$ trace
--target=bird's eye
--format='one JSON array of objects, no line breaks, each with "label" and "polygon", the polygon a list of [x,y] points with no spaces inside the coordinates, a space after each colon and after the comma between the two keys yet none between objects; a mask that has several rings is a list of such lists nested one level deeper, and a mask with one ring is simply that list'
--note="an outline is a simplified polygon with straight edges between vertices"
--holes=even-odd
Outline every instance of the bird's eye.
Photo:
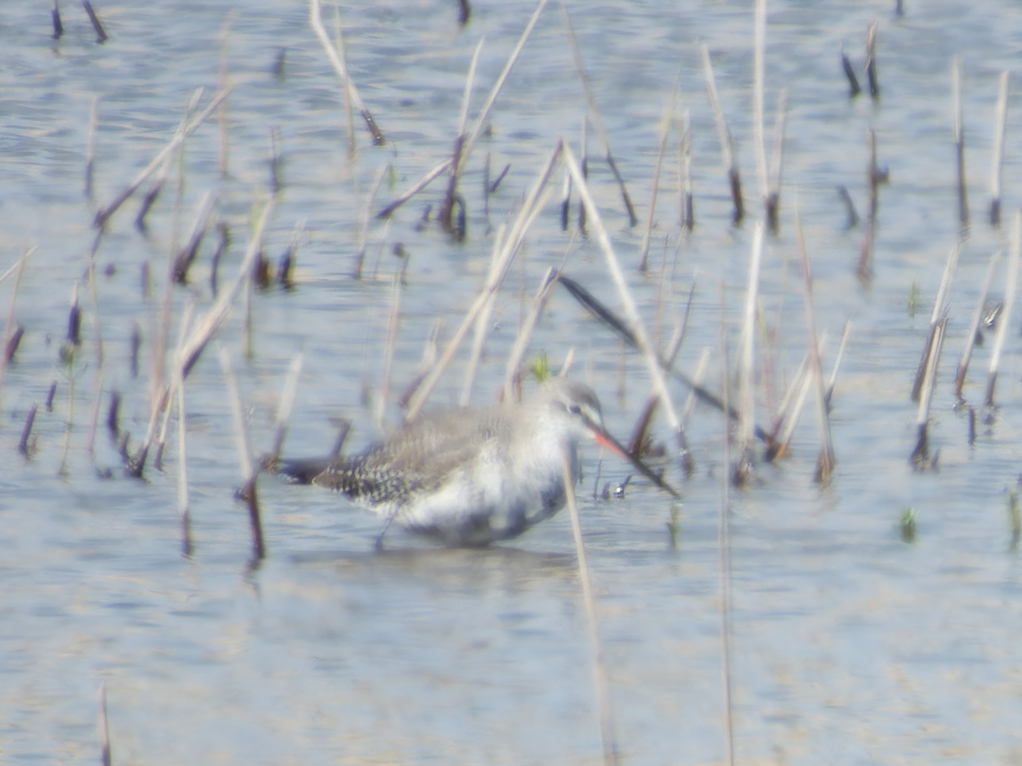
[{"label": "bird's eye", "polygon": [[581,410],[580,406],[576,405],[571,405],[568,409],[569,412],[574,415],[581,415]]}]

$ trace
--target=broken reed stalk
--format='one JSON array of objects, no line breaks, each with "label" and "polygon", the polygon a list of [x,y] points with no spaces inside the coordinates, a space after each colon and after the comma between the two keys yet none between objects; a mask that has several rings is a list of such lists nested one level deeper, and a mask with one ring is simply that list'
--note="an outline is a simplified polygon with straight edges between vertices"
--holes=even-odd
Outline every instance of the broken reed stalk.
[{"label": "broken reed stalk", "polygon": [[1009,77],[1009,73],[1006,69],[1000,76],[998,97],[996,109],[993,152],[992,153],[992,165],[990,181],[990,222],[992,226],[999,226],[1001,219],[1001,192],[1003,159],[1006,124],[1007,101]]},{"label": "broken reed stalk", "polygon": [[777,111],[774,129],[774,142],[771,157],[770,171],[768,181],[768,191],[766,199],[766,216],[768,225],[775,236],[779,231],[779,210],[783,160],[783,152],[786,118],[786,109],[787,89],[782,89],[778,99]]},{"label": "broken reed stalk", "polygon": [[107,712],[106,686],[104,681],[100,683],[98,694],[98,711],[97,732],[101,746],[101,760],[103,766],[112,766],[112,759]]},{"label": "broken reed stalk", "polygon": [[[465,202],[457,190],[462,166],[461,157],[465,140],[465,128],[477,64],[485,38],[481,38],[475,50],[467,73],[462,105],[455,139],[447,191],[438,215],[438,220],[443,231],[454,236],[457,241],[462,241],[466,235],[465,221],[466,215]],[[454,219],[454,211],[457,206],[460,211],[458,217]]]},{"label": "broken reed stalk", "polygon": [[219,357],[228,391],[232,413],[235,425],[235,434],[240,468],[244,482],[243,486],[238,492],[238,497],[246,502],[249,512],[252,536],[253,550],[252,567],[256,566],[266,557],[266,552],[256,488],[259,472],[252,458],[238,385],[229,354],[225,348],[219,348]]},{"label": "broken reed stalk", "polygon": [[101,22],[93,8],[89,0],[82,0],[82,4],[87,14],[97,36],[97,43],[102,44],[109,38]]},{"label": "broken reed stalk", "polygon": [[936,375],[945,335],[948,318],[946,313],[935,326],[930,336],[930,342],[925,357],[927,361],[917,416],[917,425],[918,439],[910,460],[916,470],[923,471],[936,466],[936,455],[931,459],[929,448],[928,435],[929,414],[936,383]]},{"label": "broken reed stalk", "polygon": [[[229,120],[227,108],[227,98],[221,102],[218,112],[219,134],[219,146],[218,167],[220,178],[227,179],[229,172],[228,168],[229,150]],[[229,34],[236,12],[228,12],[220,32],[220,58],[218,70],[219,84],[222,91],[228,88],[228,48]]]},{"label": "broken reed stalk", "polygon": [[876,163],[876,133],[871,127],[867,133],[869,153],[868,188],[868,216],[866,233],[860,253],[860,257],[857,269],[857,274],[861,283],[868,284],[872,275],[872,256],[876,216],[878,205],[878,189],[880,173]]},{"label": "broken reed stalk", "polygon": [[600,722],[601,737],[603,746],[603,759],[605,766],[619,763],[618,749],[614,732],[613,721],[609,692],[609,684],[599,632],[599,627],[595,604],[573,483],[571,476],[571,460],[566,450],[562,450],[562,473],[567,505],[571,522],[575,545],[579,577],[582,588],[589,629],[590,644],[592,651],[592,665],[594,689]]},{"label": "broken reed stalk", "polygon": [[999,325],[992,351],[984,405],[990,409],[995,406],[994,396],[1001,352],[1003,347],[1008,328],[1012,324],[1011,312],[1017,287],[1020,253],[1020,237],[1022,237],[1022,209],[1015,213],[1013,232],[1011,238],[1011,248],[1009,258],[1003,310],[999,319]]},{"label": "broken reed stalk", "polygon": [[[490,92],[477,118],[472,132],[462,145],[459,161],[463,166],[476,142],[486,128],[494,104],[535,25],[548,0],[539,0],[535,10]],[[397,209],[449,168],[452,160],[447,158],[377,214],[377,218],[387,218]]]},{"label": "broken reed stalk", "polygon": [[623,178],[620,173],[610,148],[608,138],[602,122],[602,118],[591,87],[584,65],[581,54],[566,5],[562,5],[562,14],[575,62],[577,73],[580,79],[598,137],[605,159],[613,174],[618,184],[624,205],[629,218],[629,225],[634,226],[638,220]]},{"label": "broken reed stalk", "polygon": [[829,484],[835,462],[835,455],[829,418],[826,394],[824,388],[820,348],[817,335],[812,297],[812,275],[797,202],[795,207],[796,237],[801,257],[805,296],[807,330],[809,335],[812,378],[815,395],[817,420],[822,444],[813,481],[822,486]]},{"label": "broken reed stalk", "polygon": [[227,96],[230,89],[224,89],[219,92],[199,115],[181,129],[177,131],[172,139],[118,196],[110,203],[96,214],[95,223],[96,227],[103,227],[106,222],[137,189],[181,144],[192,133],[216,110],[219,105]]},{"label": "broken reed stalk", "polygon": [[517,335],[509,357],[505,372],[504,395],[504,402],[514,401],[514,391],[515,385],[519,378],[520,365],[535,327],[559,275],[559,270],[550,266],[545,274],[534,297],[531,309],[521,326]]},{"label": "broken reed stalk", "polygon": [[682,128],[679,132],[678,145],[679,203],[679,226],[689,232],[694,230],[694,200],[691,177],[691,139],[689,125],[688,113],[686,110],[682,123]]},{"label": "broken reed stalk", "polygon": [[409,396],[405,418],[407,423],[415,419],[439,378],[455,354],[468,331],[493,294],[498,290],[506,275],[527,231],[541,210],[549,192],[547,185],[563,152],[563,145],[560,141],[551,153],[528,194],[507,236],[502,236],[503,224],[494,240],[495,258],[487,282],[466,314],[465,318],[439,360],[419,382],[415,391]]},{"label": "broken reed stalk", "polygon": [[20,453],[26,457],[30,457],[34,450],[30,444],[33,425],[38,408],[38,404],[34,403],[29,411],[21,436],[18,449]]},{"label": "broken reed stalk", "polygon": [[255,261],[261,250],[263,232],[275,205],[271,199],[264,206],[255,220],[250,242],[236,278],[227,290],[221,290],[215,302],[198,322],[178,353],[177,362],[182,366],[182,376],[186,377],[208,343],[226,319],[241,289],[250,278]]},{"label": "broken reed stalk", "polygon": [[830,408],[832,396],[841,362],[850,336],[852,325],[850,320],[846,320],[841,342],[837,353],[825,393],[825,398],[828,409]]},{"label": "broken reed stalk", "polygon": [[[167,154],[160,166],[155,178],[149,189],[144,195],[134,222],[137,229],[142,233],[146,232],[145,218],[162,190],[171,166],[174,155],[172,152]],[[197,107],[203,93],[204,89],[200,87],[195,90],[183,114],[175,135],[183,135],[189,119]]]},{"label": "broken reed stalk", "polygon": [[53,30],[52,39],[57,40],[61,38],[64,30],[62,23],[58,4],[58,0],[51,0],[51,15]]},{"label": "broken reed stalk", "polygon": [[342,56],[331,42],[320,17],[320,0],[310,0],[310,23],[338,77],[345,88],[350,90],[350,97],[361,115],[373,137],[374,145],[381,146],[385,144],[385,138],[373,119],[372,115],[351,79],[348,72]]},{"label": "broken reed stalk", "polygon": [[578,190],[601,249],[604,254],[606,266],[618,292],[627,319],[639,350],[642,355],[653,383],[654,390],[660,398],[666,418],[678,441],[679,449],[684,451],[684,441],[682,428],[674,407],[658,360],[618,262],[611,242],[584,177],[570,148],[562,142],[561,147],[566,165]]},{"label": "broken reed stalk", "polygon": [[84,193],[86,198],[91,200],[93,195],[93,188],[95,137],[98,115],[98,96],[93,96],[90,108],[90,112],[86,150],[85,164]]},{"label": "broken reed stalk", "polygon": [[758,292],[763,250],[763,225],[758,221],[755,226],[749,266],[744,315],[741,331],[741,356],[738,370],[740,407],[739,437],[741,446],[741,455],[735,467],[732,479],[736,486],[743,486],[750,477],[753,467],[753,444],[755,436],[755,398],[754,393],[756,312],[758,301]]},{"label": "broken reed stalk", "polygon": [[187,284],[188,271],[197,256],[198,250],[210,227],[216,208],[218,199],[211,191],[207,191],[200,200],[192,230],[184,247],[179,250],[175,258],[173,266],[173,281],[179,284]]},{"label": "broken reed stalk", "polygon": [[965,149],[961,92],[961,69],[959,57],[955,56],[952,63],[952,108],[954,119],[953,131],[956,153],[956,161],[959,221],[963,228],[969,225],[969,216],[965,168]]},{"label": "broken reed stalk", "polygon": [[868,83],[871,96],[874,101],[878,100],[880,95],[876,63],[876,41],[879,23],[877,22],[871,22],[868,26],[867,32],[866,49],[866,70]]},{"label": "broken reed stalk", "polygon": [[849,82],[849,97],[853,98],[861,92],[860,86],[852,64],[849,58],[843,49],[842,43],[841,55],[842,67],[845,75]]},{"label": "broken reed stalk", "polygon": [[14,280],[8,312],[5,324],[3,343],[4,352],[0,360],[0,389],[1,391],[6,370],[12,356],[6,352],[11,346],[13,335],[15,331],[14,315],[17,295],[26,262],[29,256],[36,250],[34,245],[23,250],[17,262],[0,277],[0,284],[13,273]]},{"label": "broken reed stalk", "polygon": [[275,420],[274,440],[269,458],[274,462],[279,458],[290,422],[291,415],[296,398],[297,389],[304,362],[304,353],[300,352],[291,360],[284,386],[282,390]]},{"label": "broken reed stalk", "polygon": [[723,163],[727,174],[734,208],[733,219],[733,225],[739,225],[744,217],[744,204],[742,196],[740,172],[734,150],[734,141],[721,107],[717,91],[708,48],[705,44],[701,47],[704,75],[708,94],[714,115],[721,147]]},{"label": "broken reed stalk", "polygon": [[282,188],[280,169],[281,163],[279,145],[279,130],[276,126],[269,129],[269,152],[268,156],[270,175],[270,185],[271,193],[275,196],[279,195]]},{"label": "broken reed stalk", "polygon": [[660,127],[660,139],[653,177],[651,181],[649,201],[647,215],[639,251],[639,271],[645,273],[647,266],[648,255],[650,240],[655,214],[655,209],[662,166],[676,101],[680,85],[680,70],[669,103],[664,111]]},{"label": "broken reed stalk", "polygon": [[978,300],[962,354],[957,369],[955,381],[954,394],[959,403],[965,403],[962,393],[968,369],[980,324],[983,318],[987,297],[997,265],[1000,259],[1001,251],[996,251],[990,257]]},{"label": "broken reed stalk", "polygon": [[945,320],[949,310],[950,290],[961,249],[960,244],[956,244],[949,253],[932,312],[927,340],[924,347],[924,351],[919,364],[910,399],[915,402],[919,402],[929,359],[928,355],[933,347],[932,340],[938,324]]}]

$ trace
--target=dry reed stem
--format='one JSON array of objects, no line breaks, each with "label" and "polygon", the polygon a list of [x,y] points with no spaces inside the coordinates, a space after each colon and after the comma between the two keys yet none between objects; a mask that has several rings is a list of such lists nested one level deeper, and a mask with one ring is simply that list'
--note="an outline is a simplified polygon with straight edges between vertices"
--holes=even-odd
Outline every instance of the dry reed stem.
[{"label": "dry reed stem", "polygon": [[387,337],[384,350],[384,361],[379,395],[377,399],[375,418],[377,426],[381,427],[390,390],[392,365],[395,351],[398,333],[400,327],[402,286],[408,264],[408,257],[402,259],[402,266],[394,274],[393,295],[391,309],[389,315]]},{"label": "dry reed stem", "polygon": [[879,173],[876,162],[876,135],[874,129],[868,129],[867,133],[869,152],[868,187],[868,205],[869,209],[866,234],[860,253],[857,275],[861,283],[866,284],[871,280],[872,272],[872,257],[876,215],[878,206],[878,195]]},{"label": "dry reed stem", "polygon": [[686,110],[682,122],[682,128],[679,132],[678,147],[679,203],[679,226],[689,232],[694,230],[694,197],[692,189],[691,170],[691,139],[688,114]]},{"label": "dry reed stem", "polygon": [[[137,229],[145,234],[146,228],[145,218],[162,190],[166,180],[174,154],[168,153],[161,165],[155,179],[143,198],[134,222]],[[186,107],[176,132],[183,134],[189,119],[196,108],[204,90],[201,86],[195,90],[190,101]]]},{"label": "dry reed stem", "polygon": [[185,246],[179,250],[174,260],[173,269],[173,281],[180,284],[186,284],[188,271],[196,257],[200,246],[207,233],[217,206],[218,198],[210,191],[206,191],[200,201],[191,232]]},{"label": "dry reed stem", "polygon": [[852,64],[844,50],[842,45],[841,56],[843,70],[849,82],[850,91],[848,97],[853,98],[862,92]]},{"label": "dry reed stem", "polygon": [[575,545],[578,569],[588,621],[590,644],[592,651],[592,667],[594,688],[599,716],[604,763],[608,766],[619,763],[618,750],[614,731],[609,689],[609,684],[599,631],[599,627],[595,603],[577,506],[574,486],[571,477],[571,462],[567,450],[562,450],[563,481]]},{"label": "dry reed stem", "polygon": [[720,143],[724,168],[727,174],[734,207],[733,224],[739,225],[744,217],[744,203],[742,198],[740,172],[734,150],[734,140],[720,104],[708,48],[705,44],[701,47],[704,75],[708,95],[714,115]]},{"label": "dry reed stem", "polygon": [[818,484],[825,486],[829,483],[836,460],[828,412],[827,399],[824,388],[820,348],[816,328],[812,297],[812,276],[809,258],[805,242],[797,200],[795,204],[796,236],[801,258],[805,296],[806,321],[809,338],[812,378],[815,395],[817,421],[822,444],[814,480]]},{"label": "dry reed stem", "polygon": [[757,175],[760,197],[765,206],[769,193],[764,128],[764,56],[766,29],[766,0],[755,0],[754,7],[753,93],[753,141],[755,149]]},{"label": "dry reed stem", "polygon": [[229,88],[220,91],[199,115],[177,131],[172,139],[118,196],[109,204],[97,213],[95,219],[95,225],[101,227],[137,189],[181,144],[192,133],[213,113],[230,92]]},{"label": "dry reed stem", "polygon": [[270,455],[273,461],[277,460],[282,450],[296,397],[297,389],[304,362],[304,352],[299,352],[292,360],[289,366],[288,373],[283,386],[275,420],[274,439]]},{"label": "dry reed stem", "polygon": [[96,394],[86,442],[86,450],[91,459],[94,455],[94,439],[98,421],[105,378],[105,362],[103,338],[101,328],[100,305],[95,275],[95,255],[103,234],[102,229],[96,233],[92,248],[90,252],[87,270],[87,278],[90,296],[93,304],[93,324],[95,336],[94,342],[96,354]]},{"label": "dry reed stem", "polygon": [[[0,277],[0,285],[9,275],[14,274],[14,282],[4,330],[3,346],[4,352],[0,360],[0,391],[2,391],[2,386],[6,370],[11,358],[7,352],[10,347],[14,328],[14,315],[17,295],[26,262],[29,256],[36,250],[34,245],[23,250],[17,262]],[[0,415],[2,415],[2,409],[0,409]]]},{"label": "dry reed stem", "polygon": [[998,97],[996,109],[990,188],[991,201],[990,206],[990,221],[992,226],[999,226],[1001,219],[1001,191],[1004,148],[1006,125],[1009,73],[1006,69],[1000,76]]},{"label": "dry reed stem", "polygon": [[980,324],[984,316],[985,305],[996,267],[1000,260],[1001,252],[996,250],[990,257],[976,307],[956,373],[954,393],[959,403],[964,403],[962,392],[967,372]]},{"label": "dry reed stem", "polygon": [[465,237],[464,227],[453,227],[452,222],[452,214],[455,206],[459,201],[464,212],[464,202],[457,193],[457,189],[462,166],[461,157],[465,141],[465,128],[478,59],[485,41],[483,36],[476,47],[467,73],[461,112],[459,116],[446,196],[438,215],[439,222],[445,232],[454,234],[459,241]]},{"label": "dry reed stem", "polygon": [[190,525],[190,504],[188,484],[186,438],[186,413],[184,395],[184,381],[179,374],[175,382],[177,397],[178,421],[178,507],[180,515],[182,528],[182,555],[187,558],[191,557],[193,550]]},{"label": "dry reed stem", "polygon": [[917,444],[910,459],[916,470],[923,471],[935,465],[936,457],[932,463],[930,457],[928,437],[929,414],[936,383],[936,376],[944,340],[948,318],[946,314],[934,327],[930,337],[930,343],[926,355],[927,363],[919,403],[917,418],[917,429],[918,435]]},{"label": "dry reed stem", "polygon": [[[221,102],[218,112],[219,134],[219,145],[218,168],[220,177],[225,180],[229,174],[229,120],[227,108],[227,98]],[[228,88],[228,44],[230,30],[237,12],[231,10],[227,15],[219,34],[220,42],[220,58],[218,70],[219,84],[222,91]]]},{"label": "dry reed stem", "polygon": [[668,422],[679,441],[679,449],[684,449],[681,425],[670,397],[659,361],[650,343],[649,338],[621,270],[605,227],[601,217],[570,147],[562,143],[565,163],[573,177],[573,182],[578,189],[587,214],[604,255],[608,270],[618,292],[638,348],[643,357],[652,380],[654,390],[660,398]]},{"label": "dry reed stem", "polygon": [[999,325],[992,351],[985,400],[985,406],[994,407],[994,396],[1000,359],[1008,327],[1012,324],[1011,314],[1017,287],[1020,253],[1020,237],[1022,237],[1022,209],[1015,213],[1014,226],[1012,232],[1003,310],[999,319]]},{"label": "dry reed stem", "polygon": [[504,395],[504,401],[509,402],[514,400],[514,390],[515,384],[519,377],[521,361],[524,355],[536,324],[548,300],[553,287],[556,283],[559,275],[559,270],[552,267],[547,270],[534,297],[532,307],[525,319],[517,335],[509,357],[505,372]]},{"label": "dry reed stem", "polygon": [[235,440],[238,453],[239,465],[244,484],[239,496],[246,501],[249,510],[253,544],[253,566],[266,557],[266,550],[256,492],[256,481],[258,477],[258,469],[252,458],[239,389],[230,356],[226,349],[222,347],[219,350],[219,357],[227,388],[235,427]]},{"label": "dry reed stem", "polygon": [[[463,165],[486,126],[494,104],[536,23],[548,0],[539,0],[536,9],[504,66],[479,114],[472,133],[463,143],[458,162]],[[446,159],[377,214],[377,218],[387,218],[397,209],[448,169],[454,159]]]},{"label": "dry reed stem", "polygon": [[877,22],[871,22],[868,26],[867,32],[866,49],[866,69],[868,82],[871,96],[874,101],[878,100],[880,95],[876,63],[876,41],[879,23]]},{"label": "dry reed stem", "polygon": [[343,86],[350,91],[351,100],[359,111],[373,137],[374,145],[380,146],[385,144],[385,139],[375,122],[371,114],[348,73],[343,57],[330,40],[320,18],[320,0],[310,0],[310,23],[326,54]]},{"label": "dry reed stem", "polygon": [[930,322],[928,336],[918,368],[911,395],[911,401],[919,402],[926,370],[928,366],[928,355],[933,346],[932,341],[935,329],[939,323],[946,319],[949,310],[950,290],[954,277],[961,248],[961,244],[956,244],[949,253],[938,292],[935,300]]},{"label": "dry reed stem", "polygon": [[639,251],[639,272],[646,272],[651,232],[653,225],[660,178],[666,146],[680,84],[680,70],[669,103],[664,111],[660,127],[660,138],[654,172],[650,186],[650,196],[644,229]]},{"label": "dry reed stem", "polygon": [[468,331],[493,294],[498,290],[506,275],[527,231],[541,210],[549,192],[547,185],[565,148],[560,141],[552,152],[529,192],[516,219],[506,237],[502,237],[503,225],[495,238],[494,247],[495,256],[488,280],[467,313],[465,318],[439,360],[422,379],[416,389],[409,397],[405,419],[408,423],[415,419],[440,376],[450,362]]},{"label": "dry reed stem", "polygon": [[956,151],[956,161],[959,222],[963,227],[967,227],[969,223],[969,215],[965,167],[965,146],[961,92],[961,69],[959,56],[954,56],[952,64],[952,110],[954,119],[953,132]]},{"label": "dry reed stem", "polygon": [[744,315],[741,331],[741,354],[738,372],[740,407],[739,437],[743,456],[737,467],[736,478],[741,485],[746,480],[751,470],[752,449],[755,432],[755,398],[754,394],[756,309],[758,301],[758,292],[763,250],[763,226],[761,222],[756,222],[749,265]]},{"label": "dry reed stem", "polygon": [[825,394],[825,399],[829,410],[838,373],[851,332],[852,324],[850,320],[846,321],[841,341],[828,382]]},{"label": "dry reed stem", "polygon": [[584,65],[581,54],[566,5],[562,5],[562,13],[565,26],[573,54],[577,72],[582,85],[589,109],[605,159],[613,174],[618,184],[631,226],[635,225],[638,220],[623,178],[618,169],[609,145],[609,141],[602,122],[602,118],[591,87]]},{"label": "dry reed stem", "polygon": [[238,276],[226,291],[221,290],[213,305],[197,323],[190,335],[176,355],[176,363],[182,367],[182,376],[186,377],[208,342],[218,330],[227,317],[235,300],[242,288],[251,276],[253,265],[261,249],[263,232],[274,207],[271,199],[264,206],[255,223],[248,249],[239,268]]}]

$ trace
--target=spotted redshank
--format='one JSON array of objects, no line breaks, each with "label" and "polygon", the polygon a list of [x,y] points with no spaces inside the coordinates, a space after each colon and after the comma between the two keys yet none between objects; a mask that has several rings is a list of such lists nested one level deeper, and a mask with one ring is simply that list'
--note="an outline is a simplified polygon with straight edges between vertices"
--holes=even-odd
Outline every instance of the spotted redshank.
[{"label": "spotted redshank", "polygon": [[281,474],[344,492],[385,519],[385,525],[377,540],[378,546],[391,522],[451,546],[479,546],[516,537],[561,509],[566,501],[563,467],[566,454],[573,484],[580,476],[579,441],[591,437],[634,464],[638,470],[672,495],[678,494],[639,460],[632,458],[604,428],[600,403],[591,387],[563,378],[555,378],[543,384],[526,403],[488,408],[470,408],[425,415],[360,454],[317,465],[314,461],[281,461],[276,467]]}]

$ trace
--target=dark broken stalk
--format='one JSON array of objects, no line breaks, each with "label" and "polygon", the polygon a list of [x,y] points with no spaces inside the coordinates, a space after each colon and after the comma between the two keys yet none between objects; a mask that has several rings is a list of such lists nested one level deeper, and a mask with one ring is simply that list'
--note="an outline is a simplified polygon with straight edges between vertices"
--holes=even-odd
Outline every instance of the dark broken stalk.
[{"label": "dark broken stalk", "polygon": [[142,341],[141,334],[141,329],[137,321],[133,321],[131,337],[130,338],[130,350],[129,363],[131,376],[134,380],[138,377],[139,365],[139,353]]},{"label": "dark broken stalk", "polygon": [[984,316],[987,297],[1001,253],[997,251],[992,254],[989,260],[986,272],[969,331],[966,337],[966,342],[957,369],[955,381],[954,394],[959,403],[965,403],[962,393],[967,372],[979,328]]},{"label": "dark broken stalk", "polygon": [[58,4],[58,0],[52,0],[51,7],[51,14],[53,30],[52,39],[57,40],[61,38],[64,30],[62,23]]},{"label": "dark broken stalk", "polygon": [[992,167],[990,179],[990,224],[996,227],[1000,225],[1001,217],[1001,189],[1004,147],[1006,126],[1007,98],[1008,92],[1009,74],[1007,70],[1000,75],[998,99],[996,109],[994,143],[992,154]]},{"label": "dark broken stalk", "polygon": [[57,381],[55,380],[51,382],[45,403],[45,408],[47,412],[53,412],[53,400],[54,400],[57,387]]},{"label": "dark broken stalk", "polygon": [[776,235],[779,231],[779,217],[780,195],[782,179],[783,151],[786,116],[786,107],[787,89],[782,89],[778,101],[774,133],[774,142],[771,157],[770,171],[768,178],[767,194],[765,202],[767,223],[772,233]]},{"label": "dark broken stalk", "polygon": [[847,216],[846,229],[852,229],[859,225],[860,220],[853,201],[847,189],[844,185],[838,185],[837,190],[842,199],[845,204]]},{"label": "dark broken stalk", "polygon": [[945,321],[949,311],[950,291],[960,252],[960,245],[956,244],[949,253],[938,292],[935,300],[930,322],[927,338],[912,389],[911,398],[913,402],[919,403],[929,365],[929,355],[934,347],[934,337],[938,330],[938,326]]},{"label": "dark broken stalk", "polygon": [[679,132],[678,144],[679,186],[679,226],[690,233],[694,230],[694,198],[692,189],[691,170],[691,140],[687,112],[686,113],[682,128]]},{"label": "dark broken stalk", "polygon": [[176,255],[173,267],[173,280],[179,284],[187,284],[188,271],[195,259],[199,248],[208,230],[216,208],[217,199],[211,192],[207,191],[200,201],[191,233],[185,245]]},{"label": "dark broken stalk", "polygon": [[708,48],[704,43],[702,50],[703,67],[707,90],[715,117],[724,165],[727,173],[734,208],[733,217],[733,224],[737,226],[741,223],[744,217],[744,205],[741,187],[741,178],[734,146],[733,138],[720,104]]},{"label": "dark broken stalk", "polygon": [[224,252],[229,248],[231,241],[230,228],[226,222],[220,221],[217,225],[217,229],[219,236],[218,242],[211,257],[210,272],[210,286],[212,295],[216,297],[218,293],[218,269],[220,260]]},{"label": "dark broken stalk", "polygon": [[[438,221],[445,232],[454,236],[456,241],[463,241],[466,232],[464,224],[465,202],[458,192],[459,177],[464,164],[462,154],[465,148],[467,118],[476,69],[484,40],[482,38],[476,47],[467,73],[461,111],[457,128],[446,195],[438,213]],[[460,209],[460,216],[454,217],[455,207]]]},{"label": "dark broken stalk", "polygon": [[571,198],[572,187],[570,175],[565,172],[564,177],[561,206],[560,207],[560,222],[562,232],[567,232],[570,220]]},{"label": "dark broken stalk", "polygon": [[14,355],[16,354],[25,330],[24,326],[17,324],[7,340],[4,349],[4,359],[8,364],[13,361]]},{"label": "dark broken stalk", "polygon": [[969,215],[965,167],[965,148],[961,91],[961,67],[959,58],[955,55],[952,65],[952,110],[954,118],[953,132],[956,152],[956,160],[959,221],[963,228],[969,225]]},{"label": "dark broken stalk", "polygon": [[1020,237],[1022,237],[1022,211],[1016,211],[1011,239],[1011,248],[1009,258],[1003,310],[998,320],[998,329],[992,351],[984,405],[988,408],[993,408],[995,404],[995,390],[1000,358],[1008,328],[1012,324],[1011,313],[1016,291],[1016,284],[1018,276],[1020,253]]},{"label": "dark broken stalk", "polygon": [[878,188],[882,175],[876,164],[876,135],[874,129],[868,129],[869,158],[868,181],[869,209],[866,233],[861,250],[857,271],[858,278],[862,284],[866,285],[871,281],[872,273],[872,257],[876,215],[878,207]]},{"label": "dark broken stalk", "polygon": [[618,184],[624,205],[629,218],[629,225],[634,226],[638,221],[630,196],[612,153],[607,135],[602,122],[602,118],[593,93],[566,5],[562,5],[562,16],[571,47],[578,76],[582,85],[589,109],[605,159],[613,174]]},{"label": "dark broken stalk", "polygon": [[101,682],[98,692],[99,717],[97,726],[101,747],[101,758],[102,766],[112,766],[112,760],[108,721],[107,716],[107,708],[106,689],[105,682]]},{"label": "dark broken stalk", "polygon": [[468,0],[459,0],[459,16],[458,18],[459,26],[463,27],[466,26],[471,16],[471,8]]},{"label": "dark broken stalk", "polygon": [[870,93],[874,101],[879,99],[880,93],[877,71],[876,60],[876,40],[878,29],[878,22],[871,22],[868,27],[867,31],[866,50],[866,70]]},{"label": "dark broken stalk", "polygon": [[101,22],[93,8],[89,0],[82,0],[82,3],[97,36],[97,43],[102,44],[109,38],[105,31]]},{"label": "dark broken stalk", "polygon": [[845,75],[849,82],[849,97],[853,98],[860,94],[861,90],[859,83],[852,64],[849,58],[842,47],[841,54],[842,67]]},{"label": "dark broken stalk", "polygon": [[121,401],[121,397],[119,391],[113,390],[110,396],[110,401],[106,423],[111,438],[115,444],[118,440],[120,431],[119,426],[119,409]]},{"label": "dark broken stalk", "polygon": [[236,493],[237,497],[245,502],[248,509],[252,536],[253,556],[251,565],[254,569],[267,556],[256,489],[259,472],[250,452],[246,426],[236,379],[227,349],[221,348],[219,353],[220,361],[228,391],[235,427],[236,445],[238,450],[239,462],[244,484]]},{"label": "dark broken stalk", "polygon": [[[588,168],[589,164],[588,149],[588,117],[584,115],[582,121],[580,136],[580,159],[583,178],[588,179]],[[586,215],[585,207],[584,203],[580,200],[579,205],[578,222],[579,230],[583,236],[587,236]]]},{"label": "dark broken stalk", "polygon": [[34,450],[30,443],[32,430],[38,406],[35,402],[30,409],[23,428],[18,449],[20,453],[26,457],[30,457]]}]

